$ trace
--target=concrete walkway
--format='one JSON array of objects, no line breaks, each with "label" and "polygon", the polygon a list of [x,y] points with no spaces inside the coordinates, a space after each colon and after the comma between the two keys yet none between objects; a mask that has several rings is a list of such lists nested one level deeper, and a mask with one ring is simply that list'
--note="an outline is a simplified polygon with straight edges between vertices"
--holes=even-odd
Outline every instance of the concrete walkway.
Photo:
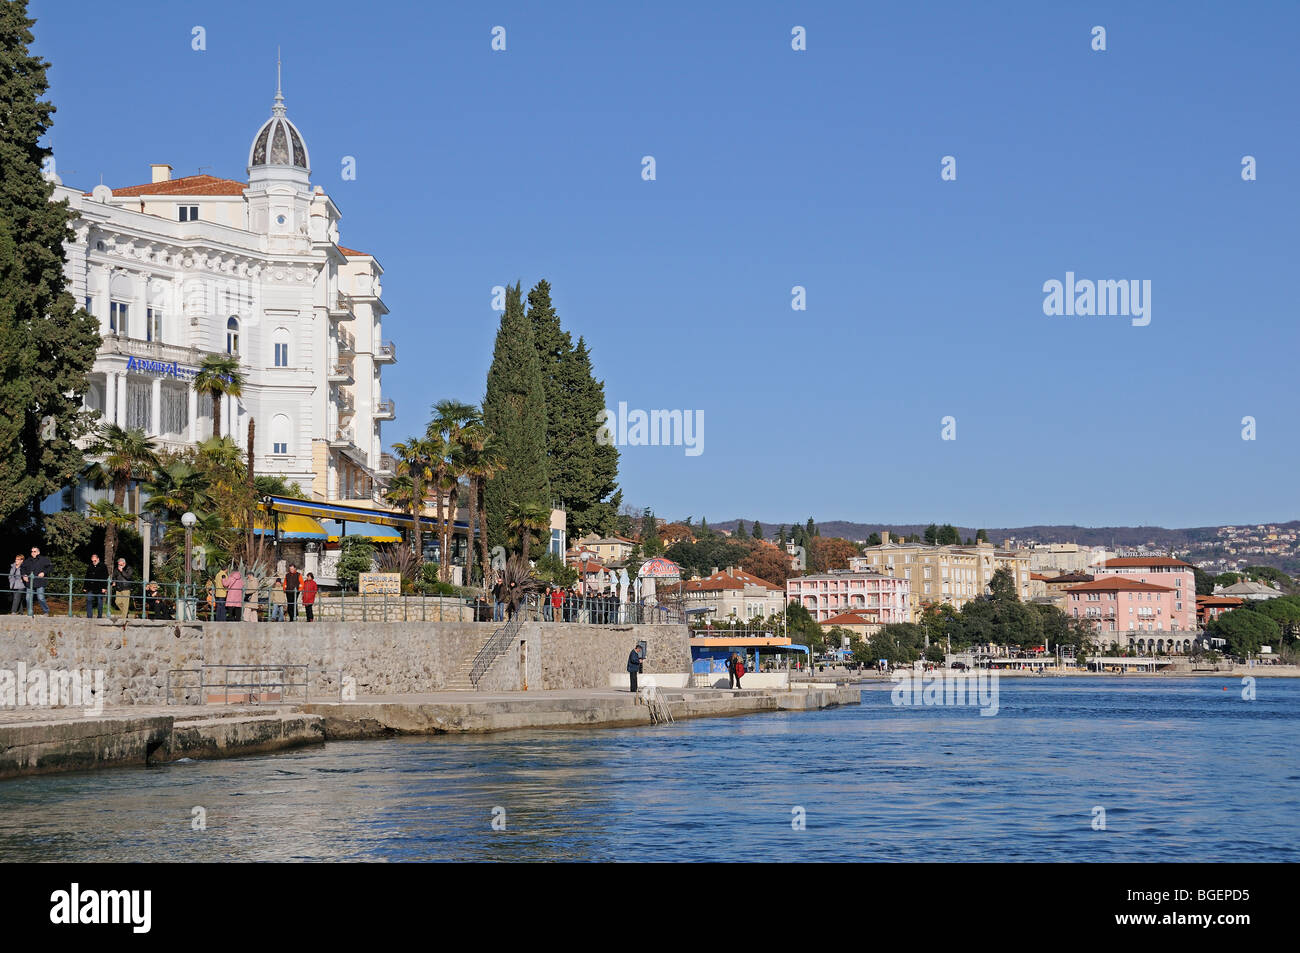
[{"label": "concrete walkway", "polygon": [[[349,702],[332,701],[293,705],[118,706],[91,715],[78,708],[21,708],[0,710],[0,778],[111,766],[144,765],[178,760],[235,757],[339,740],[416,735],[572,727],[649,725],[651,712],[639,696],[612,689],[573,689],[507,693],[465,692],[364,696]],[[821,686],[789,690],[663,689],[659,692],[674,720],[747,714],[764,711],[809,710],[859,702],[858,690],[849,687]]]}]

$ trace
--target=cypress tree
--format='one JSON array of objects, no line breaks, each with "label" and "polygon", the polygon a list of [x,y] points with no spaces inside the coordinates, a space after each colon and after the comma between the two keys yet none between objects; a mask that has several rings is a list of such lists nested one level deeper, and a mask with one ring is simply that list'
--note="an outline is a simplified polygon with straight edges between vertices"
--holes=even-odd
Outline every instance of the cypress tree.
[{"label": "cypress tree", "polygon": [[96,320],[77,305],[65,285],[63,242],[73,239],[69,223],[73,216],[66,202],[51,204],[54,182],[41,174],[51,151],[38,143],[50,127],[54,107],[40,98],[47,90],[46,63],[28,52],[32,38],[25,0],[0,0],[0,408],[0,521],[8,523],[24,510],[34,515],[43,499],[71,482],[85,462],[74,440],[88,432],[92,418],[80,408],[100,339]]},{"label": "cypress tree", "polygon": [[550,459],[554,489],[568,508],[569,533],[576,536],[592,531],[604,536],[613,532],[615,516],[622,504],[622,492],[617,485],[619,450],[612,444],[602,444],[596,439],[602,412],[605,408],[604,382],[595,378],[588,349],[584,339],[580,337],[576,346],[565,355],[561,365],[560,381],[563,386],[563,411],[560,423],[560,439]]},{"label": "cypress tree", "polygon": [[752,526],[752,530],[751,535],[754,540],[763,540],[763,531],[760,521],[754,520]]},{"label": "cypress tree", "polygon": [[496,338],[493,359],[487,378],[487,392],[483,402],[485,425],[497,436],[505,469],[487,482],[485,494],[489,543],[494,546],[506,544],[508,533],[504,524],[511,504],[535,503],[549,505],[551,499],[546,450],[547,411],[543,378],[531,324],[525,315],[520,284],[507,289],[506,306]]},{"label": "cypress tree", "polygon": [[744,520],[739,520],[738,523],[737,528],[734,533],[735,538],[740,539],[747,539],[748,535],[746,531]]}]

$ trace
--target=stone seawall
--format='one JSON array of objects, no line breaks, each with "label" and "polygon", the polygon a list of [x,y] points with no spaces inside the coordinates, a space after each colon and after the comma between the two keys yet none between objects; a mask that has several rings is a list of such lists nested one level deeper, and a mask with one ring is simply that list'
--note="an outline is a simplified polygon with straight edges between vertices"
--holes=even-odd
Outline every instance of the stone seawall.
[{"label": "stone seawall", "polygon": [[[453,688],[457,676],[501,624],[465,622],[356,622],[328,621],[284,623],[132,622],[125,624],[78,618],[0,617],[0,670],[17,671],[20,662],[30,671],[104,670],[105,705],[167,705],[168,671],[196,670],[202,665],[306,665],[314,668],[310,688],[312,701],[339,697],[339,676],[354,678],[357,695],[428,693]],[[607,687],[609,673],[624,671],[629,650],[641,639],[648,643],[647,673],[688,672],[690,659],[687,629],[679,625],[602,626],[526,622],[504,654],[496,660],[478,686],[484,692]],[[174,704],[199,704],[198,675],[171,675]]]}]

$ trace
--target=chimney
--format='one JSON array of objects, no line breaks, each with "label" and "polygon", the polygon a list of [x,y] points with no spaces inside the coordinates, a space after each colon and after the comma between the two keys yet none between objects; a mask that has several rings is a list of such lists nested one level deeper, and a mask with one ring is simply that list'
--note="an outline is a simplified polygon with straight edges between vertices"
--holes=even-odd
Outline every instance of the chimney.
[{"label": "chimney", "polygon": [[890,543],[890,532],[882,530],[880,534],[882,545]]},{"label": "chimney", "polygon": [[152,178],[152,183],[156,183],[169,181],[171,178],[172,167],[168,164],[151,164]]},{"label": "chimney", "polygon": [[719,567],[713,566],[711,570],[711,575],[717,575],[719,572]]}]

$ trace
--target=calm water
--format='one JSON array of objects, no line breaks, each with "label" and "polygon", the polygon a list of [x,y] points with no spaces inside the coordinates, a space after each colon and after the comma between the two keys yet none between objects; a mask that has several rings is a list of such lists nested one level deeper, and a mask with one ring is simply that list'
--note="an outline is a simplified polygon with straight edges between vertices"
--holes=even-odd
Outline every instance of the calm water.
[{"label": "calm water", "polygon": [[[886,685],[868,688],[865,704],[818,713],[779,713],[641,729],[546,731],[493,736],[354,742],[271,756],[0,782],[0,860],[1032,860],[1300,860],[1299,680],[1258,680],[1256,702],[1242,701],[1240,682],[1224,679],[1122,679],[1003,679],[999,715],[981,718],[976,709],[894,708]],[[190,829],[195,805],[207,808],[207,831]],[[1094,806],[1106,808],[1106,831],[1092,830]],[[493,808],[505,809],[506,830],[492,831]],[[792,830],[795,806],[805,809],[806,830]]]}]

